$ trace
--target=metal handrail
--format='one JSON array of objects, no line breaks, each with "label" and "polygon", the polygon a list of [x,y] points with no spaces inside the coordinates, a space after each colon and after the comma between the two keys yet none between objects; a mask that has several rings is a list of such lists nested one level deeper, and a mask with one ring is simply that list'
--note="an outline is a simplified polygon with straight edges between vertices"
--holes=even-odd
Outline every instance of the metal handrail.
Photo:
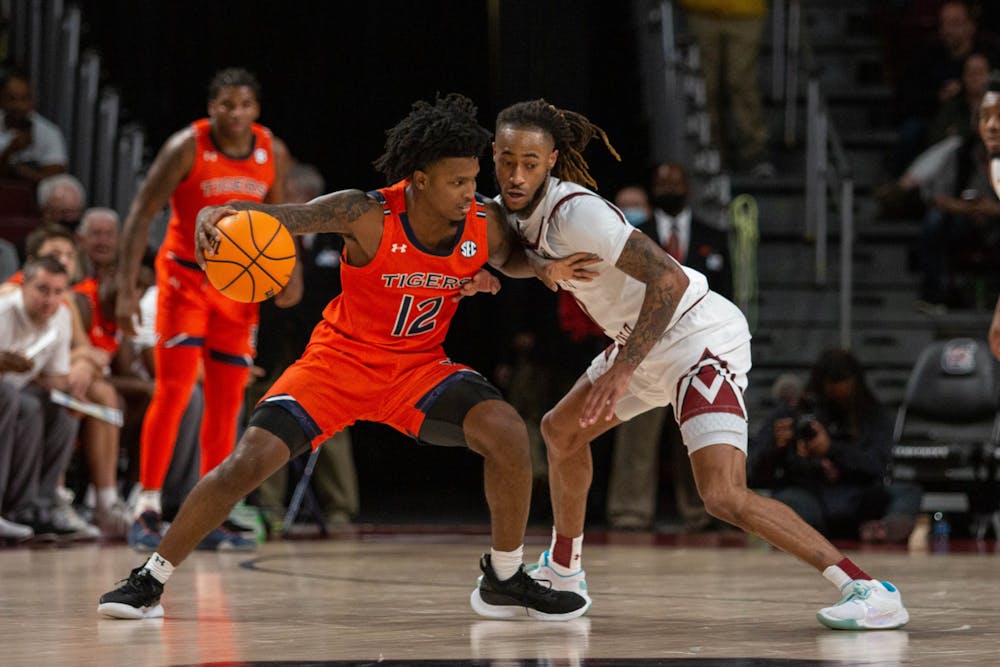
[{"label": "metal handrail", "polygon": [[[854,225],[853,214],[854,196],[853,171],[836,127],[831,123],[816,71],[816,63],[802,24],[800,0],[781,0],[772,3],[772,35],[775,46],[774,56],[781,69],[781,87],[774,81],[772,90],[780,93],[779,101],[784,101],[785,145],[794,145],[796,129],[799,71],[805,71],[807,75],[806,122],[806,187],[805,238],[813,240],[815,251],[815,284],[822,287],[827,284],[828,253],[827,196],[833,197],[839,208],[841,242],[839,262],[840,313],[839,330],[840,345],[847,350],[851,345],[850,335],[852,314]],[[780,23],[787,15],[787,23]]]}]

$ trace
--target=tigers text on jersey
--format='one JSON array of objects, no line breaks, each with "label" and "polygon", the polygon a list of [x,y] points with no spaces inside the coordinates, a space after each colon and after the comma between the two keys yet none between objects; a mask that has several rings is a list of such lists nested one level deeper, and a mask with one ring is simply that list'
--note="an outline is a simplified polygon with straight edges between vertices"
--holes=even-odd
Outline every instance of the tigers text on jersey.
[{"label": "tigers text on jersey", "polygon": [[[560,281],[560,287],[572,293],[584,310],[611,338],[624,345],[635,326],[645,295],[645,285],[614,266],[628,239],[636,229],[626,221],[623,214],[609,202],[582,186],[550,177],[545,195],[527,219],[521,219],[514,213],[506,212],[506,219],[527,249],[544,258],[563,258],[578,252],[595,253],[601,260],[588,268],[600,274],[592,281]],[[691,268],[682,267],[690,282],[665,330],[669,330],[687,310],[708,292],[707,278]],[[495,198],[502,206],[502,196]]]},{"label": "tigers text on jersey", "polygon": [[363,267],[350,266],[350,257],[340,265],[343,292],[330,303],[324,312],[324,318],[330,326],[317,328],[312,342],[325,343],[352,354],[370,354],[373,347],[396,353],[423,352],[440,349],[458,304],[453,299],[462,284],[469,281],[486,263],[488,256],[486,214],[484,204],[476,200],[463,221],[457,222],[455,242],[447,252],[438,252],[422,247],[412,230],[406,211],[405,190],[410,181],[406,180],[387,188],[368,193],[383,205],[384,218],[381,242],[372,260]]},{"label": "tigers text on jersey", "polygon": [[273,136],[266,127],[256,124],[251,125],[254,136],[252,148],[246,156],[230,157],[219,150],[210,134],[210,121],[206,118],[191,123],[196,145],[193,167],[175,189],[170,199],[172,214],[162,249],[183,261],[194,262],[194,232],[197,213],[205,206],[224,204],[232,200],[263,202],[275,179],[275,165],[273,153]]}]

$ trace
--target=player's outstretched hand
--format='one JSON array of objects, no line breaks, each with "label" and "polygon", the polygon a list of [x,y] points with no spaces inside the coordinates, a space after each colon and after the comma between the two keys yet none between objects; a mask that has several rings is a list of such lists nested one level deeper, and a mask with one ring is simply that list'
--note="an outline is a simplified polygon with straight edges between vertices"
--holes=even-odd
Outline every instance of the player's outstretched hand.
[{"label": "player's outstretched hand", "polygon": [[224,204],[223,206],[210,206],[202,208],[199,212],[196,219],[195,240],[195,257],[198,264],[204,269],[205,263],[205,256],[213,254],[218,243],[218,232],[216,228],[217,222],[226,216],[236,214],[237,210]]},{"label": "player's outstretched hand", "polygon": [[469,282],[462,284],[459,289],[459,293],[451,298],[456,302],[467,296],[472,296],[480,292],[488,292],[495,295],[501,288],[501,283],[497,277],[485,269],[480,269],[472,278]]},{"label": "player's outstretched hand", "polygon": [[566,281],[570,280],[584,282],[588,282],[598,275],[596,271],[586,268],[600,261],[600,257],[593,253],[579,252],[564,258],[547,260],[533,266],[537,276],[551,291],[558,291],[558,281]]}]

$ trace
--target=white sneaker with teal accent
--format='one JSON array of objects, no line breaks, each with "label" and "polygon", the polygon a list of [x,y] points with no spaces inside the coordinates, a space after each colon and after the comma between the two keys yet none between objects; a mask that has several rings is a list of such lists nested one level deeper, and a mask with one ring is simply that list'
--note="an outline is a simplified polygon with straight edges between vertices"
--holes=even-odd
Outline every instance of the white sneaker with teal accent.
[{"label": "white sneaker with teal accent", "polygon": [[887,630],[899,628],[908,622],[909,614],[903,605],[899,591],[889,582],[874,580],[853,580],[843,587],[844,598],[834,605],[820,610],[817,614],[817,620],[822,624],[833,629],[852,630]]},{"label": "white sneaker with teal accent", "polygon": [[585,570],[581,569],[575,573],[568,575],[559,574],[550,565],[550,553],[547,549],[541,554],[537,563],[525,566],[525,572],[534,579],[539,581],[548,582],[553,590],[567,591],[576,593],[584,598],[589,606],[591,602],[588,592]]}]

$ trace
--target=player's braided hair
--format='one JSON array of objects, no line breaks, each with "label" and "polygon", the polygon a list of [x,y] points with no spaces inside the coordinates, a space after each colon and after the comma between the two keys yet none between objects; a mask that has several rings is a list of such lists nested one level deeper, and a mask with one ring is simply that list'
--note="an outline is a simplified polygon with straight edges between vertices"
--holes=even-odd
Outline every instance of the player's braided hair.
[{"label": "player's braided hair", "polygon": [[442,97],[438,95],[433,104],[421,100],[414,103],[411,112],[401,121],[387,132],[385,151],[373,164],[392,183],[411,176],[414,171],[422,169],[441,159],[453,157],[481,157],[492,134],[476,122],[477,108],[469,98],[457,93],[452,93]]},{"label": "player's braided hair", "polygon": [[501,111],[497,118],[497,131],[502,125],[521,129],[536,128],[548,133],[553,139],[556,148],[559,152],[553,171],[557,178],[596,189],[596,182],[589,172],[589,166],[581,153],[594,136],[600,136],[601,140],[615,159],[621,161],[620,156],[611,144],[604,130],[579,113],[558,108],[543,99],[536,99],[515,104]]},{"label": "player's braided hair", "polygon": [[247,87],[251,89],[256,99],[259,101],[261,97],[261,86],[255,75],[243,68],[232,67],[220,70],[213,77],[208,87],[208,99],[210,102],[218,96],[223,88],[230,87]]}]

